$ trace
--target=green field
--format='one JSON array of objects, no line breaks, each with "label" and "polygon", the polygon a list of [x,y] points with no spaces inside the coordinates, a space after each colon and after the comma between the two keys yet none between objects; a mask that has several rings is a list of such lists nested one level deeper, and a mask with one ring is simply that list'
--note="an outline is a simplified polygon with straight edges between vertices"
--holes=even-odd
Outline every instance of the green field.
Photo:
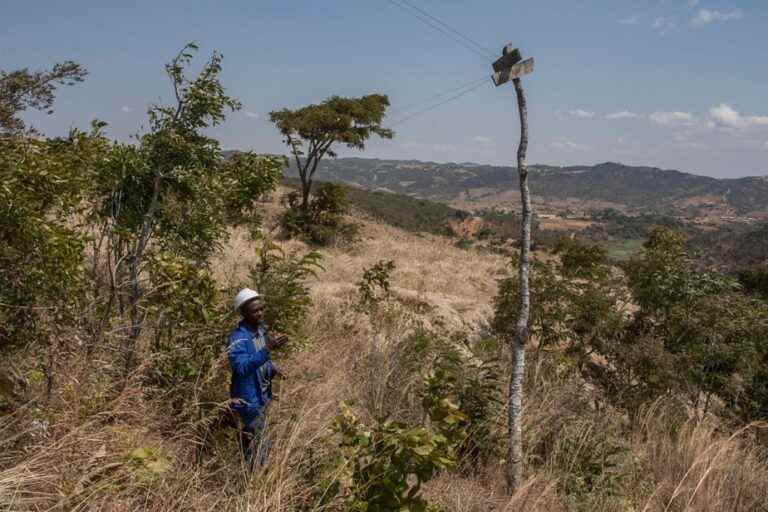
[{"label": "green field", "polygon": [[613,242],[607,242],[604,246],[608,253],[609,258],[616,261],[625,261],[627,260],[639,252],[642,248],[644,241],[643,239],[630,239],[628,240]]}]

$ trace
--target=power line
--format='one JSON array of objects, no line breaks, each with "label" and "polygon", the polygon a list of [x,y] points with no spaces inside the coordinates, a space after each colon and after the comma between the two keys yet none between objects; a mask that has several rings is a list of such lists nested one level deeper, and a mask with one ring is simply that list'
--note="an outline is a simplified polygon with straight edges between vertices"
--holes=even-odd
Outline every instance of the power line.
[{"label": "power line", "polygon": [[[480,56],[485,60],[492,56],[484,50],[479,50],[475,47],[467,43],[464,39],[470,39],[453,29],[448,30],[439,24],[433,21],[429,17],[419,14],[420,9],[418,10],[409,9],[405,4],[402,4],[395,0],[387,0],[390,2],[437,31],[450,38],[470,51]],[[456,32],[460,37],[455,36],[451,31]]]},{"label": "power line", "polygon": [[418,107],[420,107],[435,100],[477,84],[482,81],[488,80],[486,75],[484,77],[476,79],[458,86],[445,91],[442,91],[414,103],[412,103],[404,107],[393,110],[389,115],[404,114]]},{"label": "power line", "polygon": [[493,51],[485,47],[456,29],[417,6],[414,5],[407,0],[400,0],[400,1],[429,18],[474,46],[492,58],[495,58]]},{"label": "power line", "polygon": [[477,89],[483,85],[487,79],[485,78],[473,86],[465,89],[455,95],[435,104],[415,112],[390,124],[391,127],[399,125],[420,115],[433,110],[445,104],[455,100]]}]

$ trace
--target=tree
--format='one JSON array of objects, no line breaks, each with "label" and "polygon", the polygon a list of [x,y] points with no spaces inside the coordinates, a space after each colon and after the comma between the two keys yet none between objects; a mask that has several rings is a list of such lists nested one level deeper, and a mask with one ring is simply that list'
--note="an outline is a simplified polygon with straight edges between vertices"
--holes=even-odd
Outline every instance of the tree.
[{"label": "tree", "polygon": [[241,108],[238,101],[226,95],[220,80],[222,56],[215,51],[196,77],[189,79],[185,74],[198,48],[190,42],[165,67],[171,82],[175,103],[166,106],[156,105],[149,109],[149,133],[138,136],[136,144],[114,144],[107,164],[100,174],[100,203],[96,214],[109,238],[110,274],[116,276],[111,288],[119,313],[128,315],[127,340],[124,346],[124,370],[132,371],[136,342],[141,333],[148,310],[146,306],[148,295],[163,283],[146,283],[147,276],[163,276],[164,272],[148,272],[153,262],[164,261],[160,254],[167,251],[174,261],[181,259],[203,267],[225,237],[227,222],[240,222],[249,215],[257,195],[273,190],[284,161],[278,157],[262,157],[246,154],[228,161],[223,158],[218,141],[205,135],[205,130],[224,121],[226,112]]},{"label": "tree", "polygon": [[721,275],[699,270],[685,252],[683,239],[680,233],[660,226],[651,230],[642,255],[624,265],[630,291],[639,309],[635,314],[629,329],[616,345],[607,347],[606,356],[618,371],[625,373],[625,394],[641,402],[671,391],[687,396],[697,410],[703,395],[704,413],[709,409],[710,397],[715,396],[727,401],[742,394],[743,383],[750,381],[754,372],[753,363],[759,359],[765,334],[766,307],[739,292],[737,283]]},{"label": "tree", "polygon": [[393,131],[381,126],[389,101],[387,95],[373,94],[357,98],[348,98],[333,96],[321,103],[306,106],[296,110],[285,109],[271,112],[270,119],[280,131],[295,160],[301,183],[301,200],[300,207],[304,210],[308,207],[314,175],[321,160],[326,156],[335,157],[336,153],[331,149],[335,142],[353,149],[363,150],[368,139],[373,135],[389,139],[393,137]]},{"label": "tree", "polygon": [[47,355],[41,358],[47,384],[47,396],[51,395],[54,380],[53,367],[56,356],[53,342],[64,324],[76,320],[76,310],[73,306],[80,294],[83,276],[82,266],[85,237],[74,228],[73,218],[88,190],[103,148],[107,143],[100,133],[101,124],[95,122],[90,133],[72,130],[66,138],[44,140],[29,136],[37,134],[32,130],[27,131],[20,114],[30,108],[52,113],[57,85],[72,85],[83,80],[87,72],[77,63],[67,61],[56,65],[49,71],[30,72],[27,68],[9,72],[0,71],[0,204],[0,301],[0,353],[24,346],[31,350],[47,345]]},{"label": "tree", "polygon": [[62,85],[73,85],[84,80],[88,72],[79,64],[72,61],[67,61],[53,65],[52,70],[32,72],[25,68],[9,72],[0,71],[0,137],[24,132],[26,127],[19,115],[30,108],[42,111],[51,115],[57,86]]},{"label": "tree", "polygon": [[66,326],[75,322],[79,314],[77,306],[81,298],[84,284],[83,251],[87,237],[76,228],[77,216],[109,143],[100,133],[101,124],[95,123],[90,134],[74,130],[65,138],[46,140],[23,136],[0,138],[0,283],[0,353],[6,353],[22,347],[35,354],[43,347],[47,347],[47,354],[40,356],[47,383],[47,393],[49,397],[53,387],[53,367],[57,357],[55,346]]},{"label": "tree", "polygon": [[[590,355],[597,351],[623,328],[623,307],[626,300],[621,281],[611,273],[605,251],[600,247],[572,241],[563,241],[556,248],[560,261],[535,261],[530,270],[530,283],[531,305],[529,320],[529,333],[537,339],[536,364],[540,359],[542,352],[563,347],[581,369],[590,364]],[[519,318],[520,274],[500,280],[498,293],[494,300],[494,310],[493,329],[501,336],[508,339],[514,337]]]}]

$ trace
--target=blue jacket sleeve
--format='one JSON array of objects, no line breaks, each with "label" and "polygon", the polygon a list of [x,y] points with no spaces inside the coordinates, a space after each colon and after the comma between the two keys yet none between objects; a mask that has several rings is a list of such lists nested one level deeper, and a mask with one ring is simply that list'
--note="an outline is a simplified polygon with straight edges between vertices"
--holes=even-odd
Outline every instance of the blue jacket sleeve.
[{"label": "blue jacket sleeve", "polygon": [[230,340],[229,344],[228,357],[233,373],[243,375],[253,371],[257,368],[270,361],[270,353],[265,349],[258,350],[254,353],[250,353],[247,349],[247,344],[250,340],[246,338],[235,339]]}]

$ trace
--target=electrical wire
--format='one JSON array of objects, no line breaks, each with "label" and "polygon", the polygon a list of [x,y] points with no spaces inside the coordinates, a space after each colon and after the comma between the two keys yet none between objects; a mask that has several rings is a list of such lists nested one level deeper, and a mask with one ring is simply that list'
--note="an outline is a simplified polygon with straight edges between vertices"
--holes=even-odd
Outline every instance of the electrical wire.
[{"label": "electrical wire", "polygon": [[455,95],[448,98],[447,99],[415,112],[409,115],[397,120],[390,124],[390,127],[394,127],[432,110],[455,100],[475,90],[484,85],[486,78],[473,86],[465,89]]},{"label": "electrical wire", "polygon": [[412,103],[404,107],[398,108],[389,113],[390,116],[404,114],[429,103],[433,101],[477,84],[482,81],[486,81],[487,76],[473,80],[448,90],[439,92],[434,95],[414,103]]},{"label": "electrical wire", "polygon": [[[426,12],[410,4],[400,2],[396,0],[388,0],[388,1],[444,35],[450,38],[465,48],[480,56],[485,60],[489,58],[495,58],[492,54],[488,53],[487,50],[459,32]],[[418,14],[423,11],[426,15]],[[474,45],[478,46],[482,49],[477,49]],[[472,41],[471,45],[466,41]],[[399,0],[405,2],[407,0]]]},{"label": "electrical wire", "polygon": [[432,15],[426,11],[414,5],[408,0],[399,0],[404,4],[419,12],[429,18],[474,46],[491,58],[495,58],[495,55],[493,51],[482,45],[441,20]]}]

